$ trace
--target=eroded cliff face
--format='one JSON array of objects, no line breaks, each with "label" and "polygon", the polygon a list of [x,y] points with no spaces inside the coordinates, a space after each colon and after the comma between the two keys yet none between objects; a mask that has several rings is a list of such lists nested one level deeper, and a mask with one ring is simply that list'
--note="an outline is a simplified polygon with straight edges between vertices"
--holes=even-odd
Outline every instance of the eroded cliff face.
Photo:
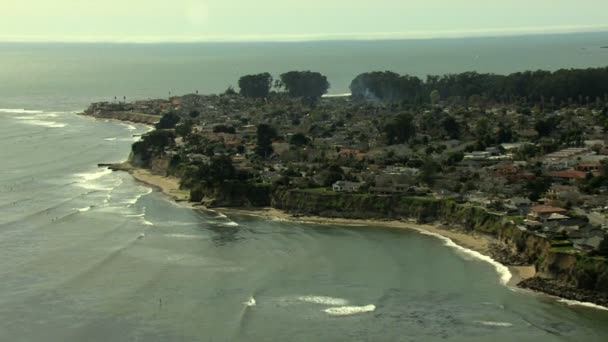
[{"label": "eroded cliff face", "polygon": [[113,111],[97,110],[94,108],[89,108],[82,114],[92,116],[97,118],[110,119],[150,125],[154,125],[160,120],[160,116],[147,114],[128,111]]},{"label": "eroded cliff face", "polygon": [[364,194],[336,194],[331,192],[300,190],[276,190],[271,195],[271,206],[292,213],[344,218],[367,219],[415,219],[419,222],[430,222],[437,221],[468,230],[489,234],[508,245],[512,252],[536,267],[538,272],[538,278],[530,281],[530,288],[573,299],[590,301],[603,304],[608,303],[604,298],[608,298],[608,265],[604,259],[572,254],[553,250],[549,240],[518,228],[510,219],[488,212],[484,209],[459,204],[452,201],[420,197],[386,196],[376,196]]}]

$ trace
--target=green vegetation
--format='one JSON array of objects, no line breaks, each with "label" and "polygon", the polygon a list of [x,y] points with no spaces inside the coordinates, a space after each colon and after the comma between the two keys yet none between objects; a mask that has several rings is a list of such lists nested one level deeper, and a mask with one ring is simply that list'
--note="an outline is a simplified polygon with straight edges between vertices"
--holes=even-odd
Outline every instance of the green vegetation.
[{"label": "green vegetation", "polygon": [[170,129],[175,128],[178,123],[179,123],[181,119],[179,115],[174,112],[170,112],[163,115],[160,120],[156,125],[156,129]]},{"label": "green vegetation", "polygon": [[273,152],[272,142],[276,138],[277,134],[276,130],[268,124],[260,124],[257,128],[257,143],[255,151],[257,155],[265,159],[267,159]]},{"label": "green vegetation", "polygon": [[402,114],[393,121],[385,125],[384,130],[387,137],[387,141],[389,145],[406,143],[409,139],[415,135],[416,129],[414,123],[414,119],[411,115],[407,114]]},{"label": "green vegetation", "polygon": [[482,105],[489,102],[536,103],[546,106],[556,106],[573,102],[580,104],[587,104],[605,96],[608,92],[608,68],[590,68],[588,69],[564,69],[553,72],[539,70],[514,73],[509,75],[483,74],[475,72],[468,72],[438,76],[428,76],[425,82],[415,77],[406,75],[402,76],[392,72],[372,72],[359,75],[352,82],[350,87],[353,97],[363,99],[373,99],[387,103],[399,103],[418,104],[428,102],[437,103],[442,99],[475,105]]},{"label": "green vegetation", "polygon": [[268,73],[263,73],[255,75],[247,75],[240,78],[238,82],[240,90],[240,94],[246,97],[255,98],[264,98],[268,97],[271,88],[273,83],[273,77]]},{"label": "green vegetation", "polygon": [[285,88],[290,97],[303,98],[313,102],[314,102],[321,98],[325,94],[326,94],[330,86],[327,77],[317,72],[305,71],[292,71],[282,74],[280,77],[280,87]]},{"label": "green vegetation", "polygon": [[138,159],[142,166],[148,166],[151,159],[156,156],[160,155],[165,149],[174,145],[175,133],[171,130],[156,130],[144,135],[143,135],[141,140],[132,145],[132,149],[135,159]]}]

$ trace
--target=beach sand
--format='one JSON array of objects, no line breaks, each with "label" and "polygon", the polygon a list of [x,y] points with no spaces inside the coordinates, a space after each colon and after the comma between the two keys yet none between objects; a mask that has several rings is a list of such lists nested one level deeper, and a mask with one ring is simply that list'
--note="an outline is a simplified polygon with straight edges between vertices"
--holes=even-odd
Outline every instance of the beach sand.
[{"label": "beach sand", "polygon": [[168,176],[162,176],[153,174],[149,171],[144,169],[133,169],[128,172],[137,180],[148,185],[158,188],[162,192],[172,198],[176,201],[181,202],[188,201],[190,192],[180,189],[180,182],[179,178]]},{"label": "beach sand", "polygon": [[[480,253],[487,256],[491,255],[490,248],[491,244],[496,241],[493,237],[475,232],[465,232],[461,230],[445,228],[442,226],[392,220],[368,220],[333,218],[314,216],[295,216],[283,211],[272,208],[213,208],[214,210],[227,214],[235,214],[255,216],[272,220],[280,220],[325,225],[343,225],[356,227],[371,228],[407,229],[439,235],[449,239],[460,246]],[[175,177],[169,177],[152,174],[148,169],[135,168],[126,163],[112,167],[115,169],[129,172],[136,180],[156,188],[176,201],[184,203],[189,200],[189,191],[180,190],[179,179]],[[509,270],[512,276],[507,285],[514,287],[521,281],[535,276],[535,266],[508,266]],[[192,205],[194,209],[199,205]],[[205,208],[201,206],[199,208],[204,210]]]},{"label": "beach sand", "polygon": [[[226,214],[237,214],[255,216],[270,219],[326,225],[350,225],[354,227],[371,228],[407,229],[425,232],[442,236],[451,240],[459,246],[475,251],[487,256],[491,255],[489,246],[497,240],[493,237],[475,232],[466,232],[456,229],[448,229],[436,225],[422,224],[392,220],[366,220],[352,219],[330,218],[315,216],[294,216],[286,212],[272,208],[250,209],[218,208],[213,209]],[[507,285],[513,287],[523,280],[531,278],[536,275],[536,270],[534,265],[529,266],[507,266],[512,276]]]}]

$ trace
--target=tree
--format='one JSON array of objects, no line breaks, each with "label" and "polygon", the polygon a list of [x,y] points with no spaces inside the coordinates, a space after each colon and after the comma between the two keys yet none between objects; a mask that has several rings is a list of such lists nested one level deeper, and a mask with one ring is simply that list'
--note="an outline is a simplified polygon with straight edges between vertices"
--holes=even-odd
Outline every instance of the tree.
[{"label": "tree", "polygon": [[441,96],[439,91],[435,89],[430,94],[430,98],[432,106],[433,105],[438,105],[441,100]]},{"label": "tree", "polygon": [[460,131],[460,126],[456,120],[453,117],[449,116],[442,120],[441,124],[443,128],[451,139],[459,139],[461,134]]},{"label": "tree", "polygon": [[420,180],[428,185],[433,185],[435,181],[435,175],[439,172],[441,168],[438,163],[431,159],[427,159],[424,163],[420,169]]},{"label": "tree", "polygon": [[388,143],[389,145],[406,143],[415,133],[415,126],[413,122],[413,117],[409,114],[402,114],[393,121],[385,125],[384,129],[384,133],[386,134]]},{"label": "tree", "polygon": [[309,140],[304,134],[300,133],[295,133],[290,139],[290,144],[298,147],[306,145],[309,143]]},{"label": "tree", "polygon": [[276,130],[268,124],[261,124],[257,126],[257,143],[255,151],[257,155],[261,157],[266,158],[270,156],[273,152],[272,143],[274,138],[276,138],[277,134]]},{"label": "tree", "polygon": [[361,100],[370,100],[378,102],[391,103],[405,102],[408,103],[419,103],[423,102],[422,95],[424,91],[423,82],[417,77],[406,75],[401,76],[395,72],[386,71],[384,72],[375,72],[360,74],[352,81],[350,87],[353,98]]},{"label": "tree", "polygon": [[184,137],[188,136],[192,131],[193,127],[193,124],[191,120],[186,120],[186,121],[179,124],[175,127],[177,135]]},{"label": "tree", "polygon": [[177,123],[179,123],[181,119],[180,116],[173,112],[168,112],[162,116],[160,120],[155,126],[158,129],[171,129],[176,127]]},{"label": "tree", "polygon": [[189,112],[189,116],[192,118],[197,118],[200,114],[200,112],[196,110],[193,110]]},{"label": "tree", "polygon": [[600,244],[599,245],[597,252],[597,254],[606,257],[608,257],[608,237],[604,237],[604,238]]},{"label": "tree", "polygon": [[230,126],[222,125],[221,124],[213,127],[213,132],[215,133],[219,133],[236,134],[236,130],[234,127]]},{"label": "tree", "polygon": [[236,95],[237,93],[232,86],[230,86],[224,91],[224,95],[231,96]]},{"label": "tree", "polygon": [[291,71],[281,75],[279,85],[284,88],[291,97],[299,97],[314,101],[321,99],[322,95],[326,94],[330,86],[327,77],[317,72],[305,71]]},{"label": "tree", "polygon": [[256,98],[263,98],[267,97],[273,84],[273,80],[272,76],[268,73],[260,73],[262,74],[251,75],[247,75],[240,78],[239,81],[240,94],[247,97]]}]

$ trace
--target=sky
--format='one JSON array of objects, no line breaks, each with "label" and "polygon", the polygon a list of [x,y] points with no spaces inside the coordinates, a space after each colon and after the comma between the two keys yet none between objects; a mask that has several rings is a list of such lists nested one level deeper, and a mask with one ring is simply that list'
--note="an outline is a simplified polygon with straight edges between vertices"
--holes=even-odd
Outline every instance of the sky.
[{"label": "sky", "polygon": [[484,36],[572,32],[608,31],[608,0],[355,0],[97,0],[0,0],[0,41],[69,41],[148,42],[234,41],[286,41],[340,39],[385,39]]}]

